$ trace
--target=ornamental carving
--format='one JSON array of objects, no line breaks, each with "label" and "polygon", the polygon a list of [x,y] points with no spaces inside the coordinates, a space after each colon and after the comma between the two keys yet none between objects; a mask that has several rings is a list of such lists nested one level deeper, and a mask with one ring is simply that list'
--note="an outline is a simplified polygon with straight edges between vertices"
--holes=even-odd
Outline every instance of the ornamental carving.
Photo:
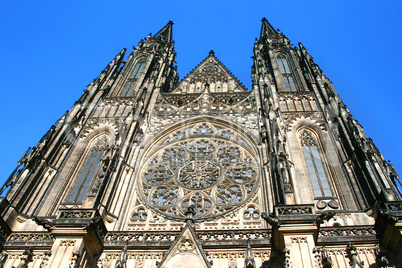
[{"label": "ornamental carving", "polygon": [[[149,207],[158,213],[175,218],[186,218],[186,211],[191,209],[194,219],[207,218],[224,215],[249,201],[254,195],[258,187],[258,176],[259,172],[256,160],[247,148],[251,147],[239,136],[228,130],[223,130],[206,123],[201,123],[189,129],[178,131],[167,137],[161,144],[160,148],[149,157],[142,169],[140,176],[138,189],[142,198]],[[251,212],[250,217],[258,218],[257,212]]]}]

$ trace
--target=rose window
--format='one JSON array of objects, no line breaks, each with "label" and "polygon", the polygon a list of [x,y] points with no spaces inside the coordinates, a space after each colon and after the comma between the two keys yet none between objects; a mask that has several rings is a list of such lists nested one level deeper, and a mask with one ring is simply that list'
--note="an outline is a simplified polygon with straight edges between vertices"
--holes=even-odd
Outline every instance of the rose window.
[{"label": "rose window", "polygon": [[[222,132],[222,137],[213,136],[205,138],[211,132],[207,125],[201,125],[194,131],[186,133],[181,133],[180,138],[172,141],[167,138],[160,144],[164,146],[149,156],[140,173],[139,186],[140,195],[150,208],[160,213],[177,218],[185,218],[187,209],[191,207],[194,219],[209,218],[222,215],[237,208],[248,201],[254,196],[258,187],[258,166],[252,153],[244,147],[244,142],[240,143],[235,140],[227,140],[228,135],[223,135],[231,132]],[[193,133],[204,137],[189,137]]]}]

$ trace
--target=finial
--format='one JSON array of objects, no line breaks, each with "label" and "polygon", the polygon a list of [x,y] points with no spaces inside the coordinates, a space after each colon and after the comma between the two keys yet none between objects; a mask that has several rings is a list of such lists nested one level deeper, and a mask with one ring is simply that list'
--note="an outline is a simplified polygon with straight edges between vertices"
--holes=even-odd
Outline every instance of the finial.
[{"label": "finial", "polygon": [[261,22],[267,21],[266,17],[263,17],[261,21],[263,21]]},{"label": "finial", "polygon": [[212,50],[210,50],[209,55],[213,55],[214,57],[215,53],[213,50]]},{"label": "finial", "polygon": [[172,22],[174,21],[169,20],[168,24],[171,25],[175,24]]}]

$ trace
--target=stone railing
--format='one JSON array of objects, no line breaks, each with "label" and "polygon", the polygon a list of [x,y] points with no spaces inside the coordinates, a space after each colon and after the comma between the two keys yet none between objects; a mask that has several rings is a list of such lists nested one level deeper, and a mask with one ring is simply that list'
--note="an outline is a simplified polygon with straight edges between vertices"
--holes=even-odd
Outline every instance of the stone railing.
[{"label": "stone railing", "polygon": [[97,214],[97,211],[95,210],[81,209],[60,209],[60,213],[58,219],[90,219],[94,218]]},{"label": "stone railing", "polygon": [[[255,242],[259,241],[265,244],[269,243],[271,237],[271,233],[264,230],[256,230],[252,231],[248,230],[233,230],[229,231],[222,232],[208,231],[197,231],[197,236],[199,240],[203,243],[211,242],[216,243],[217,241],[226,242],[232,244],[239,240],[242,243],[248,240],[252,240]],[[104,238],[105,244],[111,243],[112,244],[121,243],[123,244],[127,242],[130,243],[141,242],[142,244],[153,243],[163,243],[165,242],[169,244],[173,241],[179,236],[180,232],[150,232],[145,231],[143,232],[108,232]]]},{"label": "stone railing", "polygon": [[297,215],[309,215],[314,214],[314,205],[310,204],[312,205],[293,205],[279,206],[275,206],[275,215],[278,216]]}]

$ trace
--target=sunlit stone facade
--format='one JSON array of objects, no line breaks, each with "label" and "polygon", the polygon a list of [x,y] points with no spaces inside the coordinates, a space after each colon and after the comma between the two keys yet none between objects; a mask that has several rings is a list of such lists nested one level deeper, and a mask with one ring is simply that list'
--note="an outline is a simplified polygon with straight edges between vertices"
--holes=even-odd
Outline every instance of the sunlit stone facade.
[{"label": "sunlit stone facade", "polygon": [[141,40],[133,52],[125,59],[125,49],[118,54],[86,89],[80,99],[46,134],[33,149],[26,152],[2,189],[0,229],[0,264],[7,267],[256,267],[402,267],[400,234],[402,211],[401,195],[396,187],[399,177],[391,164],[387,162],[339,97],[332,84],[303,46],[293,47],[285,35],[275,29],[263,18],[260,38],[253,47],[252,88],[247,90],[218,59],[213,51],[180,82],[174,65],[175,55],[171,21],[156,34]]}]

